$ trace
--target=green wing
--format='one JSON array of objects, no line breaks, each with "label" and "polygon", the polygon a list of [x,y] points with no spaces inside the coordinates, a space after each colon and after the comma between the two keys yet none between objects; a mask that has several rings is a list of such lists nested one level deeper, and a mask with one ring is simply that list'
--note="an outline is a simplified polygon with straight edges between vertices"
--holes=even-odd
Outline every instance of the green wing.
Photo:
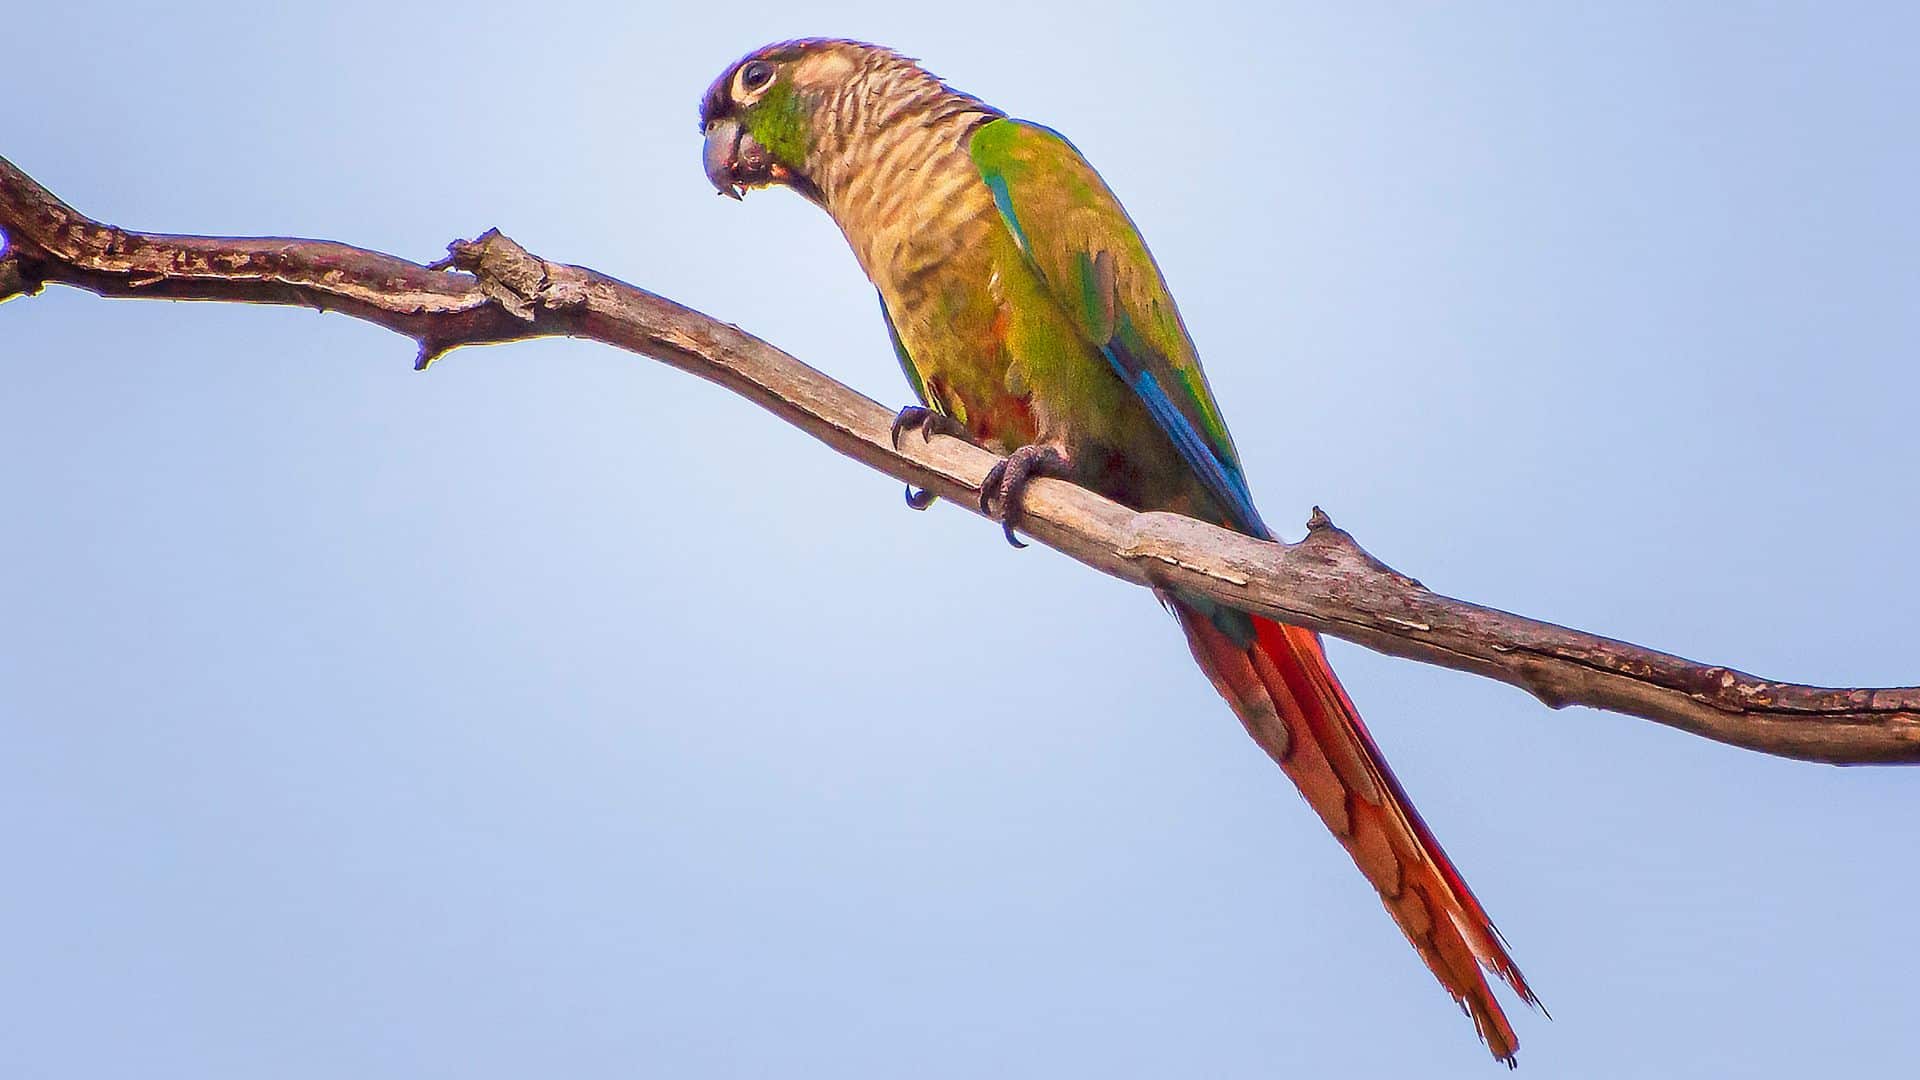
[{"label": "green wing", "polygon": [[1041,125],[1001,118],[984,125],[972,134],[969,151],[1015,240],[1060,307],[1142,401],[1192,469],[1243,530],[1262,536],[1270,535],[1255,510],[1234,447],[1167,286],[1139,232],[1099,175],[1064,137]]},{"label": "green wing", "polygon": [[929,398],[922,376],[901,339],[886,302],[884,294],[880,294],[879,299],[884,321],[891,345],[914,394],[924,404],[938,408]]}]

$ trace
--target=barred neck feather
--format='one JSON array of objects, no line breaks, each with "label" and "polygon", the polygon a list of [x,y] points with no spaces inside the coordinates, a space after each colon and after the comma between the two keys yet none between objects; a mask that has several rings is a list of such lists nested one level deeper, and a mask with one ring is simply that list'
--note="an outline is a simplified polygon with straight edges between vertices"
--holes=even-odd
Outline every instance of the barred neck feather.
[{"label": "barred neck feather", "polygon": [[853,66],[817,106],[813,122],[814,143],[805,172],[822,204],[841,227],[870,277],[885,273],[885,264],[896,256],[905,234],[919,230],[940,233],[943,222],[956,227],[978,210],[966,196],[970,186],[984,192],[965,148],[965,136],[975,127],[1003,114],[971,96],[951,89],[915,63],[886,49],[863,47],[826,54],[820,60]]}]

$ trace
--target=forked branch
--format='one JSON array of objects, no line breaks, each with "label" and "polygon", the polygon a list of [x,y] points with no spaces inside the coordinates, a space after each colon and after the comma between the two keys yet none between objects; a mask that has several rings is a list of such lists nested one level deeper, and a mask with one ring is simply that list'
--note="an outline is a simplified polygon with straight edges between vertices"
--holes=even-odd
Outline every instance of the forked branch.
[{"label": "forked branch", "polygon": [[[418,368],[458,346],[557,336],[585,337],[653,358],[730,388],[831,447],[895,478],[972,508],[995,456],[958,440],[908,438],[897,451],[888,439],[892,411],[731,325],[588,269],[540,260],[497,231],[451,245],[449,258],[429,266],[334,242],[275,238],[230,238],[134,233],[86,219],[0,157],[0,301],[62,283],[106,296],[294,305],[336,311],[389,328],[418,342]],[[1920,688],[1827,688],[1776,682],[1441,596],[1376,561],[1316,509],[1306,539],[1291,545],[1267,543],[1171,514],[1138,513],[1067,483],[1040,479],[1028,491],[1022,528],[1036,539],[1094,568],[1136,584],[1180,588],[1401,657],[1458,669],[1519,686],[1554,708],[1576,703],[1637,716],[1720,741],[1775,755],[1839,764],[1920,762]]]}]

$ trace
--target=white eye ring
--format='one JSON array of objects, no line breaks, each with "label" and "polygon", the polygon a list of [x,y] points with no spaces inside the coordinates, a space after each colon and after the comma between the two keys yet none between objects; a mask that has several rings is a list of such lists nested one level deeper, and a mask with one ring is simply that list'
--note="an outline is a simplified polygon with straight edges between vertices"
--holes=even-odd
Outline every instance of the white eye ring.
[{"label": "white eye ring", "polygon": [[774,82],[775,70],[772,64],[763,60],[754,60],[742,65],[736,77],[736,98],[745,99],[758,95]]}]

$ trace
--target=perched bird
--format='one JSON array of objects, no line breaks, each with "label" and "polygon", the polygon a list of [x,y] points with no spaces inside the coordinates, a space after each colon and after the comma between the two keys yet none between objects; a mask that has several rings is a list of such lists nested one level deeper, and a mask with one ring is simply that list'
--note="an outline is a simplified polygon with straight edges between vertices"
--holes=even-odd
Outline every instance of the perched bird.
[{"label": "perched bird", "polygon": [[[1064,136],[1038,124],[1012,119],[888,49],[851,41],[816,38],[769,45],[732,64],[709,88],[700,107],[705,173],[720,192],[738,199],[750,188],[783,184],[823,208],[840,227],[879,296],[892,343],[919,403],[901,410],[893,432],[948,433],[1007,455],[989,477],[981,501],[1013,537],[1023,486],[1036,474],[1065,478],[1140,510],[1171,510],[1265,539],[1271,536],[1252,503],[1241,464],[1174,301],[1141,236],[1101,177]],[[1162,592],[1199,663],[1257,743],[1280,765],[1365,874],[1418,954],[1467,1013],[1495,1056],[1512,1066],[1518,1041],[1480,969],[1499,975],[1529,1004],[1538,1004],[1489,918],[1411,804],[1329,665],[1317,634],[1176,591]],[[908,502],[922,509],[931,499],[909,489]]]}]

